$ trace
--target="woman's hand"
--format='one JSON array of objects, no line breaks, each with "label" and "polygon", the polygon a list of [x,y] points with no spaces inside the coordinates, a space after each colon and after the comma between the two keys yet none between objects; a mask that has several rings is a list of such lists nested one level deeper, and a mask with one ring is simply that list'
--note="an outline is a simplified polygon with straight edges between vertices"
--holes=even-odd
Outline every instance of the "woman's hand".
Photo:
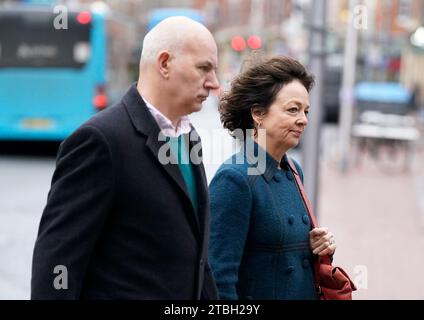
[{"label": "woman's hand", "polygon": [[315,228],[309,232],[310,237],[310,244],[313,254],[316,254],[320,256],[330,255],[330,256],[334,254],[336,247],[334,236],[330,231],[329,233],[327,228]]}]

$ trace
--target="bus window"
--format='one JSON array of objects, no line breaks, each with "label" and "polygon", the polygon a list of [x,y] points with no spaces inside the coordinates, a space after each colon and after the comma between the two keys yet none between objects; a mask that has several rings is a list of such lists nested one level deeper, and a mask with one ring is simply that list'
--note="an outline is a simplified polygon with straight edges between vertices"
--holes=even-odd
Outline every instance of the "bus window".
[{"label": "bus window", "polygon": [[85,23],[80,22],[76,13],[69,14],[68,21],[68,29],[54,29],[54,20],[55,16],[50,12],[25,11],[23,12],[0,12],[0,68],[30,68],[34,67],[51,68],[83,68],[91,56],[90,35],[91,23],[83,21]]}]

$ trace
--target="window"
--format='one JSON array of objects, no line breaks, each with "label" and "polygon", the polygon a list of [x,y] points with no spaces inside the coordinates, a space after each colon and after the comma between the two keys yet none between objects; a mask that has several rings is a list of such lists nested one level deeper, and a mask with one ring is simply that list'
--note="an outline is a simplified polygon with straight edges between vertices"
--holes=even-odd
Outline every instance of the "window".
[{"label": "window", "polygon": [[55,30],[53,22],[55,17],[53,13],[49,12],[0,12],[0,67],[51,67],[82,68],[87,62],[91,56],[90,35],[91,23],[83,24],[78,23],[76,19],[76,14],[69,13],[68,20],[68,29],[63,29]]}]

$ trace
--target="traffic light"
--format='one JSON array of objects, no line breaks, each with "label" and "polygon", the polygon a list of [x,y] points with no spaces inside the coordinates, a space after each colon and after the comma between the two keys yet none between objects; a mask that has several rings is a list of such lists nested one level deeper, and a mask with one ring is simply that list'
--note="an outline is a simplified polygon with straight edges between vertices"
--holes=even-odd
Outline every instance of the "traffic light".
[{"label": "traffic light", "polygon": [[253,50],[256,50],[261,48],[262,44],[261,42],[261,38],[260,37],[255,35],[251,35],[248,39],[247,44],[248,42],[248,46]]},{"label": "traffic light", "polygon": [[245,50],[247,46],[252,50],[256,50],[261,48],[262,46],[262,41],[260,37],[256,35],[250,35],[246,43],[245,37],[239,36],[234,36],[231,41],[231,45],[232,49],[239,53]]},{"label": "traffic light", "polygon": [[238,52],[243,52],[246,47],[246,43],[245,39],[241,36],[236,36],[232,38],[231,45],[233,49],[234,50]]}]

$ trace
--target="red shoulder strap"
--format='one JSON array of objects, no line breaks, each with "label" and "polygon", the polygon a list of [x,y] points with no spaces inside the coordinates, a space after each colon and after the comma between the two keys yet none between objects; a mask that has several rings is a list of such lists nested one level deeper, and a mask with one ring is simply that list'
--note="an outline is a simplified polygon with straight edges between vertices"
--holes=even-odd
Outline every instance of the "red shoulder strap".
[{"label": "red shoulder strap", "polygon": [[295,165],[292,160],[292,159],[289,158],[288,160],[290,167],[294,174],[297,186],[307,210],[312,223],[312,229],[317,227],[318,226],[312,207],[304,189],[298,172]]},{"label": "red shoulder strap", "polygon": [[[318,226],[312,207],[308,198],[305,191],[298,172],[295,165],[292,160],[293,159],[288,158],[289,165],[291,169],[294,174],[297,187],[300,193],[304,203],[309,215],[311,221],[312,229],[318,227]],[[320,257],[321,262],[328,264],[332,264],[331,263],[330,257],[326,256],[322,256],[324,257]]]}]

